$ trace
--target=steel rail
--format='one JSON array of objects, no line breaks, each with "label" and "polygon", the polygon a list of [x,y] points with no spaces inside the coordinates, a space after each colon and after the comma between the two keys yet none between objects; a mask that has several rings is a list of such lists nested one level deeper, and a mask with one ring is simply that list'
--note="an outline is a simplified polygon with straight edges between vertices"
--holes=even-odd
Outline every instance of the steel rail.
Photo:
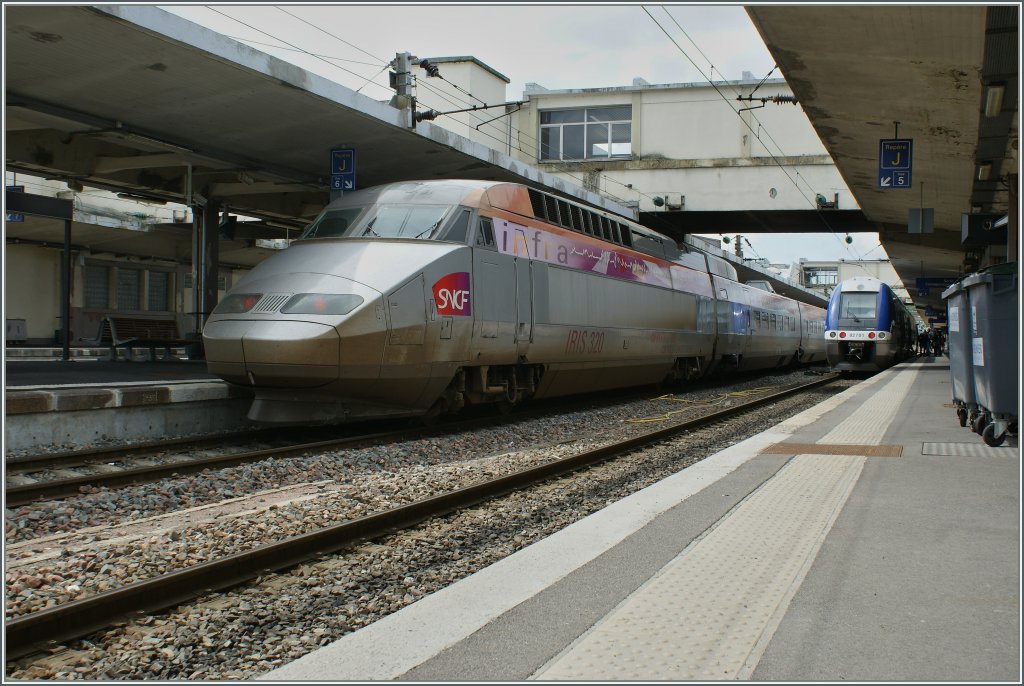
[{"label": "steel rail", "polygon": [[[308,451],[339,447],[351,448],[361,445],[434,436],[460,431],[481,429],[551,412],[551,405],[536,405],[503,417],[492,416],[448,421],[438,425],[409,427],[395,430],[348,436],[222,455],[172,461],[166,463],[74,477],[51,479],[25,484],[7,486],[5,490],[6,505],[13,506],[77,495],[86,487],[115,487],[150,482],[169,476],[190,474],[212,468],[223,468],[270,457],[279,457]],[[166,441],[98,449],[94,451],[75,451],[9,459],[6,466],[16,473],[55,467],[89,466],[93,463],[144,458],[148,453],[175,446],[202,446],[228,442],[242,438],[261,440],[272,438],[282,429],[260,431],[256,437],[240,432],[200,439],[180,438]],[[566,402],[557,398],[554,402],[558,407]]]},{"label": "steel rail", "polygon": [[81,637],[133,615],[166,609],[200,596],[235,586],[266,573],[284,569],[420,522],[580,468],[664,439],[683,431],[712,424],[784,398],[836,380],[839,375],[831,375],[701,417],[650,432],[604,447],[547,463],[519,472],[447,492],[416,502],[235,554],[12,619],[6,622],[5,635],[8,658],[19,657],[59,642]]},{"label": "steel rail", "polygon": [[167,476],[194,473],[205,469],[225,467],[266,458],[320,449],[377,441],[401,435],[401,432],[386,432],[255,450],[224,455],[174,461],[158,465],[151,465],[112,472],[36,482],[14,486],[8,486],[5,490],[7,506],[27,504],[34,501],[53,499],[79,494],[82,487],[95,486],[111,487],[150,482]]}]

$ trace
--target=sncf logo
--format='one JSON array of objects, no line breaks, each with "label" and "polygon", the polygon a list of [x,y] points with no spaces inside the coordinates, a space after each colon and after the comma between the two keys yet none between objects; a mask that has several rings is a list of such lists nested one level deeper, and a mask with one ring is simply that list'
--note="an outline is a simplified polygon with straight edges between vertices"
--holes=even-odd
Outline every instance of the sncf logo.
[{"label": "sncf logo", "polygon": [[439,315],[471,316],[470,285],[470,274],[466,272],[456,272],[443,277],[433,285],[433,294]]}]

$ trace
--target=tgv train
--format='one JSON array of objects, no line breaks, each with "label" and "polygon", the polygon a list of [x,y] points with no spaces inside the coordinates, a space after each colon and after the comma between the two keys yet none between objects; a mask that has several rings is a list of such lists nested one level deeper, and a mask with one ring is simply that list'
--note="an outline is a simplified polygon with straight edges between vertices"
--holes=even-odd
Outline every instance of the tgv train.
[{"label": "tgv train", "polygon": [[914,355],[916,328],[912,316],[887,284],[874,277],[853,277],[837,285],[831,295],[827,310],[825,338],[828,364],[839,371],[873,372],[882,370]]},{"label": "tgv train", "polygon": [[256,395],[248,416],[257,422],[312,423],[381,416],[431,416],[456,412],[468,404],[500,403],[508,407],[529,399],[696,378],[716,371],[765,369],[824,360],[824,310],[740,283],[733,267],[723,259],[695,252],[681,252],[675,241],[621,217],[513,183],[446,180],[397,183],[348,193],[328,205],[289,248],[259,264],[232,288],[213,311],[202,333],[209,371],[231,383],[251,388]]}]

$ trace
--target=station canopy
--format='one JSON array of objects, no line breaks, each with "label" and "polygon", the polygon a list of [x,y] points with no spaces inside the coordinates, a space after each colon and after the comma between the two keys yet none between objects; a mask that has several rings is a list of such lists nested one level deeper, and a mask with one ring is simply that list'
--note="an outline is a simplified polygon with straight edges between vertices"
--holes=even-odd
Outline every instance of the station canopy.
[{"label": "station canopy", "polygon": [[408,114],[162,10],[145,6],[7,6],[6,12],[6,167],[15,171],[172,202],[196,204],[212,198],[231,211],[269,220],[268,226],[293,229],[304,226],[330,199],[330,150],[342,148],[357,149],[356,188],[412,179],[461,178],[519,182],[559,192],[614,212],[635,216],[632,210],[424,121],[411,128]]}]

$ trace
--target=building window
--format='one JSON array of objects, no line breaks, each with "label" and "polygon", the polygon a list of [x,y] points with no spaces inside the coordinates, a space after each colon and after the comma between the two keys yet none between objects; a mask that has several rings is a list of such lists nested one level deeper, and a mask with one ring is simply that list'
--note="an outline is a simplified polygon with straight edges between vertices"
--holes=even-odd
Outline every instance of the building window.
[{"label": "building window", "polygon": [[141,309],[140,302],[140,297],[141,271],[136,269],[120,268],[117,269],[117,310],[137,310]]},{"label": "building window", "polygon": [[150,311],[162,312],[171,310],[169,305],[170,285],[171,281],[169,272],[150,271],[148,275],[148,302],[147,309]]},{"label": "building window", "polygon": [[804,272],[805,278],[805,285],[810,286],[835,286],[838,282],[838,267],[826,267],[824,268],[805,268]]},{"label": "building window", "polygon": [[109,307],[109,267],[103,266],[86,264],[83,269],[84,273],[85,307],[103,309]]},{"label": "building window", "polygon": [[565,110],[540,111],[540,160],[569,160],[602,159],[631,156],[631,105],[622,106]]}]

